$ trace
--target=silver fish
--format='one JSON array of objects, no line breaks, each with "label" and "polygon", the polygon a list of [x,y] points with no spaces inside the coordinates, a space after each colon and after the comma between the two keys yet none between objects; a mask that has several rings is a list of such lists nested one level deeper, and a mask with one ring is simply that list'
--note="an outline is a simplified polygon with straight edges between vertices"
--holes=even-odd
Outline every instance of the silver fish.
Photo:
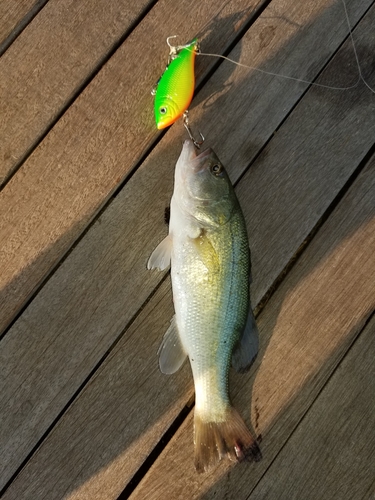
[{"label": "silver fish", "polygon": [[176,165],[174,190],[171,202],[169,234],[156,248],[149,259],[147,268],[164,270],[170,263],[175,314],[161,344],[159,364],[162,372],[168,374],[176,372],[188,356],[192,369],[195,387],[195,412],[194,417],[195,465],[198,472],[206,471],[226,455],[232,460],[260,460],[261,453],[256,441],[240,416],[230,403],[228,391],[228,375],[231,362],[236,371],[242,372],[249,368],[258,352],[258,332],[250,304],[250,255],[245,221],[233,188],[225,169],[213,151],[209,149],[198,155],[192,142],[188,140],[184,143],[182,152]]}]

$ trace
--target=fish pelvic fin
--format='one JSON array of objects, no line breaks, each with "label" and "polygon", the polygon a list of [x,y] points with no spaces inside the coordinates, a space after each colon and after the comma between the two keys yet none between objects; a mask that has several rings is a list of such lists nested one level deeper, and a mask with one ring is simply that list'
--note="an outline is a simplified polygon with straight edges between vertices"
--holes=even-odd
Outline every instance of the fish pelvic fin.
[{"label": "fish pelvic fin", "polygon": [[218,463],[223,457],[227,456],[230,460],[239,462],[246,461],[259,461],[262,457],[260,449],[255,439],[239,414],[233,407],[229,407],[226,420],[218,422],[216,421],[204,421],[196,411],[194,417],[195,466],[197,472],[201,473],[207,471]]}]

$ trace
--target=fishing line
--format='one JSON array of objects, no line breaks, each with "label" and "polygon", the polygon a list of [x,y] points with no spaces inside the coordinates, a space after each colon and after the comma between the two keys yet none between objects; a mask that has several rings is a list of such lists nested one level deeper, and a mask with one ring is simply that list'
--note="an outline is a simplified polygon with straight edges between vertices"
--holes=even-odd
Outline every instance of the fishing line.
[{"label": "fishing line", "polygon": [[346,0],[342,0],[345,16],[349,31],[349,33],[358,70],[358,78],[355,84],[344,87],[338,87],[326,85],[290,76],[268,71],[252,66],[243,64],[220,54],[197,52],[197,55],[202,56],[218,57],[228,61],[238,66],[253,70],[268,75],[278,77],[323,88],[334,90],[346,91],[357,87],[361,80],[371,92],[375,94],[375,90],[367,83],[362,73],[358,55],[356,48],[345,1]]},{"label": "fishing line", "polygon": [[349,31],[349,35],[352,43],[353,50],[355,57],[357,65],[359,76],[359,80],[362,80],[363,82],[369,90],[373,93],[375,93],[375,90],[368,84],[363,76],[355,44],[352,29],[350,23],[349,17],[345,0],[342,0],[342,2],[348,27]]}]

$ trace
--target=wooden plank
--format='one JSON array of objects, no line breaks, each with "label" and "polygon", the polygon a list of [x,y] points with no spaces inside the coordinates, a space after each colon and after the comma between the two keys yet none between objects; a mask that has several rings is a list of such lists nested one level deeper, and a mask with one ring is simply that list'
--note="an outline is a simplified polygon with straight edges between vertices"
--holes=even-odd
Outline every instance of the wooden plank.
[{"label": "wooden plank", "polygon": [[[173,377],[164,377],[158,372],[155,354],[161,337],[167,326],[172,310],[169,280],[163,284],[80,397],[72,406],[5,495],[5,499],[45,497],[60,499],[64,493],[66,498],[115,498],[146,456],[150,445],[154,444],[155,436],[165,431],[192,388],[190,371],[186,365],[180,374]],[[310,257],[305,257],[291,285],[286,283],[280,297],[274,298],[271,317],[261,319],[262,332],[266,332],[264,341],[269,341],[269,326],[275,322],[280,302],[292,290],[292,295],[285,298],[291,305],[304,287],[301,302],[295,306],[301,317],[283,343],[280,353],[267,353],[261,364],[269,365],[262,378],[264,383],[272,370],[277,369],[261,399],[271,394],[266,410],[273,408],[273,418],[281,410],[274,400],[287,389],[287,375],[292,376],[296,360],[286,374],[282,372],[297,351],[299,368],[305,371],[294,383],[302,386],[307,379],[315,395],[319,390],[319,381],[323,383],[323,375],[314,376],[316,356],[329,365],[335,362],[327,359],[329,355],[324,348],[327,343],[329,352],[338,345],[342,354],[349,342],[349,338],[332,340],[325,332],[341,335],[340,330],[344,324],[344,336],[356,334],[350,327],[359,316],[356,306],[363,300],[373,300],[372,295],[365,296],[369,289],[372,269],[364,267],[364,297],[359,296],[347,312],[341,298],[343,294],[351,302],[351,295],[344,281],[332,279],[332,275],[350,281],[352,275],[357,276],[357,267],[361,268],[365,255],[352,260],[353,249],[358,255],[358,244],[367,249],[372,248],[366,232],[373,238],[374,219],[365,227],[375,209],[368,210],[374,194],[374,165],[364,174],[319,236],[314,246],[319,250],[317,257],[314,248],[309,249]],[[320,332],[315,347],[313,334],[302,355],[299,329],[302,324],[307,339],[309,333],[305,328],[308,314],[301,303],[318,297],[322,288],[328,296],[334,289],[341,299],[333,302],[339,306],[329,320],[340,320],[333,331],[324,317],[324,332]],[[186,467],[180,463],[193,457],[186,457],[185,447],[191,448],[192,431],[190,418],[188,427],[182,438],[182,456],[178,463],[180,473]],[[281,337],[285,335],[285,324],[297,321],[283,310],[279,316],[284,326],[273,334]],[[244,387],[250,384],[238,378],[235,388],[244,394]],[[292,352],[281,368],[277,366],[293,343]],[[178,493],[170,485],[167,498],[178,498]],[[328,308],[324,308],[311,327],[312,331]],[[165,469],[171,469],[171,456],[165,456]],[[353,286],[362,285],[362,277],[360,272]],[[160,498],[158,489],[152,497],[151,490],[145,498]],[[332,370],[333,366],[324,366],[325,378]],[[356,241],[348,242],[341,236],[352,235]],[[328,240],[332,227],[341,228]],[[195,484],[197,478],[188,476],[189,486]],[[246,395],[239,403],[243,407],[248,405]],[[276,441],[280,429],[272,431],[273,437]],[[310,283],[305,287],[301,280],[307,277]],[[345,260],[356,263],[347,268]],[[284,410],[293,414],[295,408],[291,407]],[[349,222],[347,217],[348,211],[353,214]],[[315,276],[308,278],[311,268]],[[288,431],[293,429],[292,421],[288,426]],[[367,315],[368,303],[363,306]],[[309,372],[314,374],[312,379],[308,379]],[[325,296],[318,299],[324,304]],[[335,352],[336,362],[340,355]],[[314,287],[319,282],[319,291]],[[282,382],[277,382],[280,373]],[[244,468],[238,467],[243,475]],[[262,386],[256,392],[261,394]],[[340,248],[334,246],[338,241]]]},{"label": "wooden plank", "polygon": [[[257,302],[264,296],[278,274],[282,273],[295,251],[297,233],[301,244],[327,208],[329,202],[349,178],[354,166],[359,164],[374,143],[375,121],[373,114],[373,95],[362,83],[358,88],[344,92],[312,88],[288,118],[286,125],[278,129],[270,145],[266,147],[250,170],[245,175],[245,181],[239,186],[238,196],[248,222],[252,245],[261,251],[252,252],[253,296]],[[355,31],[356,42],[360,51],[362,70],[374,88],[375,80],[368,78],[371,72],[370,53],[371,27],[375,20],[374,6]],[[319,79],[319,83],[342,84],[356,83],[353,74],[345,80],[339,75],[353,57],[351,42],[346,43]],[[233,158],[227,158],[225,164],[238,165],[243,162],[243,148],[238,147]],[[274,250],[270,256],[260,249],[271,246]],[[220,150],[221,146],[218,142],[214,148]],[[363,118],[366,123],[358,123]],[[366,127],[370,134],[367,138]],[[219,157],[225,156],[224,150]],[[236,176],[236,168],[232,175]]]},{"label": "wooden plank", "polygon": [[[150,90],[165,66],[167,57],[166,37],[177,30],[182,39],[188,39],[193,33],[206,33],[208,50],[222,51],[233,41],[238,30],[246,24],[260,0],[255,0],[245,11],[241,8],[242,0],[228,5],[223,0],[221,5],[214,1],[177,4],[171,0],[164,0],[159,2],[100,72],[2,191],[0,201],[0,240],[7,243],[2,248],[2,271],[0,279],[0,332],[5,328],[82,232],[108,198],[134,167],[142,154],[156,135]],[[27,81],[26,75],[20,75],[17,60],[8,60],[15,50],[14,46],[4,56],[8,74],[11,64],[16,65],[17,80]],[[56,18],[63,27],[60,9],[64,10],[64,2],[57,2],[56,10],[49,14],[47,21]],[[207,73],[215,61],[211,59],[198,69],[199,80]],[[25,102],[19,98],[21,118],[29,130],[24,110]],[[9,101],[8,93],[13,86],[8,82],[0,106]],[[214,22],[219,23],[222,31],[211,33],[207,28]],[[95,9],[109,10],[106,1],[95,3]],[[155,25],[161,28],[150,44],[149,33],[155,32]],[[103,27],[98,14],[99,21],[94,23],[93,33]],[[83,21],[81,14],[73,17],[79,27]],[[91,2],[74,2],[78,9]],[[26,30],[15,45],[25,41]],[[52,99],[60,99],[50,88],[47,93],[53,95]],[[16,138],[8,136],[10,126],[6,140],[13,143]],[[39,94],[41,90],[38,86],[33,90]],[[28,103],[34,102],[28,93]],[[74,33],[81,36],[77,27]],[[47,6],[42,12],[48,14]],[[64,66],[64,75],[69,71]],[[53,9],[50,1],[48,8]],[[70,50],[71,42],[66,50]]]},{"label": "wooden plank", "polygon": [[[51,437],[37,452],[35,456],[2,498],[51,498],[88,499],[117,498],[157,442],[158,436],[163,434],[185,403],[186,391],[192,391],[190,369],[186,363],[177,379],[163,376],[159,370],[156,355],[162,336],[169,324],[169,318],[173,315],[169,278],[161,286],[84,391],[78,405],[74,404],[68,411],[62,423],[57,425]],[[68,441],[66,435],[67,427],[70,435]]]},{"label": "wooden plank", "polygon": [[[261,350],[255,373],[242,377],[234,376],[232,381],[234,405],[245,415],[250,409],[250,393],[252,421],[257,433],[263,435],[262,444],[263,460],[256,464],[230,465],[224,462],[209,474],[197,475],[193,465],[192,414],[184,423],[132,495],[132,499],[182,498],[188,489],[190,498],[247,498],[266,471],[328,379],[375,308],[374,286],[375,262],[373,251],[375,240],[375,157],[371,162],[327,221],[267,305],[259,319]],[[364,419],[367,434],[373,432],[373,426],[367,427]],[[366,381],[374,386],[371,377]]]},{"label": "wooden plank", "polygon": [[[7,369],[4,390],[0,392],[7,401],[5,417],[8,427],[3,426],[5,435],[12,438],[4,447],[9,455],[7,462],[10,473],[41,437],[50,424],[121,332],[161,278],[146,271],[145,264],[152,248],[165,230],[161,215],[171,191],[172,166],[181,147],[177,142],[179,131],[175,128],[165,138],[112,204],[73,252],[4,339],[2,355],[7,359]],[[361,110],[361,120],[365,143],[371,139],[365,135],[369,128],[369,107],[366,101]],[[317,219],[310,218],[310,222],[294,238],[294,252]],[[316,199],[326,207],[339,188],[339,182],[323,201],[319,195]],[[342,165],[341,161],[329,168],[344,169],[349,176],[354,166]],[[355,126],[358,131],[358,114],[350,128],[350,120],[344,123],[350,132]],[[264,254],[267,247],[264,239],[255,252]],[[278,230],[281,238],[286,227],[280,224]],[[319,192],[319,178],[313,191]],[[27,412],[23,411],[24,402],[28,402]],[[343,133],[339,126],[333,132]],[[263,180],[258,187],[260,192],[264,185]],[[273,279],[280,272],[277,267]]]},{"label": "wooden plank", "polygon": [[[58,398],[52,398],[59,389],[62,402],[72,394],[71,377],[75,376],[77,386],[108,347],[150,292],[158,280],[145,271],[144,265],[148,255],[160,234],[162,208],[167,200],[165,177],[178,152],[171,149],[169,157],[162,145],[140,172],[141,177],[135,176],[123,196],[118,197],[119,203],[101,219],[80,250],[59,273],[15,327],[4,344],[4,352],[15,362],[7,364],[13,379],[11,383],[7,379],[7,390],[9,394],[23,384],[25,367],[32,373],[33,384],[26,384],[13,400],[14,408],[18,408],[24,399],[31,401],[29,392],[32,387],[34,406],[38,406],[37,399],[43,394],[44,404],[47,409],[47,422],[59,412]],[[33,370],[35,356],[32,345],[36,353],[40,350],[45,352],[43,375]],[[77,338],[83,344],[82,331],[87,336],[84,349],[72,357],[72,349]],[[24,445],[31,447],[36,434],[41,435],[47,423],[41,419],[38,430],[33,423],[32,440]],[[150,192],[161,194],[157,202],[160,209],[153,214],[153,206],[150,207]],[[149,242],[147,250],[142,250],[143,240],[141,234],[154,235],[154,242]],[[51,332],[65,332],[58,337],[59,344],[51,343]],[[48,381],[54,379],[57,383],[52,395],[48,388]],[[122,255],[133,255],[127,264],[121,261]],[[135,283],[142,283],[137,295],[132,292]],[[88,364],[76,373],[76,366],[84,361]],[[140,241],[134,241],[134,230],[137,226],[141,228],[136,234]],[[20,426],[20,433],[25,432],[23,425],[30,426],[28,419]],[[136,185],[149,188],[141,192],[135,190]],[[76,304],[80,304],[86,315],[80,310],[73,311]],[[128,308],[124,311],[123,305],[126,301]],[[28,344],[22,341],[28,337]],[[129,205],[133,209],[129,215]],[[263,253],[264,244],[259,251]],[[22,368],[17,371],[17,364]]]},{"label": "wooden plank", "polygon": [[3,0],[0,4],[0,55],[7,45],[7,39],[12,37],[12,32],[18,31],[27,24],[27,23],[43,5],[47,0],[19,0],[15,2],[12,0]]},{"label": "wooden plank", "polygon": [[375,318],[373,318],[337,369],[322,392],[263,478],[249,497],[259,500],[269,498],[292,499],[353,500],[375,497],[375,490],[374,466],[375,462],[375,394],[374,390],[375,370]]},{"label": "wooden plank", "polygon": [[[5,413],[2,438],[7,459],[2,465],[7,469],[0,476],[4,484],[33,447],[149,295],[161,278],[146,271],[145,241],[151,250],[148,239],[151,229],[155,239],[160,236],[146,214],[156,200],[153,196],[155,184],[165,200],[169,199],[164,190],[171,177],[165,181],[157,168],[143,167],[141,176],[134,176],[115,209],[104,214],[96,224],[96,231],[86,234],[84,247],[65,262],[52,280],[2,340],[0,355],[6,361],[2,379],[2,409]],[[173,2],[159,2],[71,109],[2,192],[0,213],[4,214],[2,236],[3,265],[1,295],[2,326],[6,325],[43,276],[70,246],[103,201],[106,190],[113,190],[123,172],[123,163],[130,168],[142,147],[142,141],[134,145],[134,127],[147,128],[149,137],[155,134],[154,126],[144,122],[137,112],[140,100],[125,94],[131,86],[146,100],[151,105],[150,82],[154,83],[162,63],[150,58],[140,60],[138,70],[130,71],[138,54],[135,48],[144,42],[154,26],[163,26],[161,37],[172,30],[167,13],[172,13],[174,29],[180,28],[183,37],[189,37],[186,31],[194,26],[197,31],[217,17],[219,5],[214,0],[203,3],[178,5]],[[215,34],[212,44],[220,49],[232,40],[240,26],[248,20],[251,11],[231,12],[240,5],[231,4],[221,8],[223,36]],[[179,147],[177,143],[169,158],[164,154],[158,160],[170,175]],[[124,82],[124,102],[115,94],[120,80]],[[89,116],[97,112],[102,121],[88,124]],[[136,87],[134,83],[144,69],[146,76]],[[88,325],[98,312],[102,320]],[[163,220],[162,210],[152,220]],[[116,111],[108,106],[111,99]],[[152,120],[152,106],[147,112]],[[28,412],[22,411],[26,400]],[[82,149],[77,153],[77,141]],[[86,136],[88,128],[93,137]],[[115,239],[108,238],[107,230]],[[104,291],[109,301],[101,296]],[[124,236],[130,230],[130,237]]]},{"label": "wooden plank", "polygon": [[[151,114],[139,116],[139,109],[150,105],[148,93],[150,81],[154,81],[162,63],[158,61],[151,66],[147,61],[139,62],[138,54],[146,33],[154,25],[166,25],[161,19],[162,15],[155,12],[149,23],[134,36],[116,55],[112,65],[107,65],[104,77],[96,79],[93,92],[87,92],[48,137],[4,192],[0,201],[0,213],[6,213],[0,235],[2,240],[10,242],[4,250],[4,269],[0,284],[6,298],[0,298],[3,314],[0,319],[0,330],[6,326],[67,249],[119,182],[133,166],[151,135]],[[291,99],[290,107],[301,92],[301,87],[296,91],[288,82],[270,83],[269,95],[265,90],[264,81],[253,82],[249,79],[246,85],[247,93],[239,95],[238,103],[248,102],[247,123],[243,122],[243,130],[255,130],[257,149],[253,148],[252,138],[223,129],[227,141],[232,137],[232,144],[227,147],[223,160],[230,160],[237,165],[236,172],[243,168],[270,135],[289,109],[279,97]],[[257,130],[261,110],[274,100],[278,102],[273,111],[274,121],[270,120],[267,126]],[[336,22],[337,12],[333,11],[328,18],[328,24],[318,25],[315,35],[321,38],[324,33],[331,32],[329,22]],[[233,39],[233,30],[228,38],[215,35],[214,44],[206,46],[208,50],[217,50]],[[285,60],[285,72],[298,63],[302,76],[311,76],[301,63],[302,58],[299,52],[296,61]],[[223,30],[239,22],[238,16],[223,11]],[[262,43],[256,63],[275,51],[275,43],[265,47]],[[311,46],[311,34],[305,37],[301,34],[293,41],[305,50]],[[255,28],[254,39],[262,40],[265,27],[263,21]],[[233,103],[220,103],[221,115],[230,116]],[[218,120],[208,114],[205,106],[202,114],[207,116],[206,129]],[[315,49],[311,56],[323,64],[329,54],[317,55]],[[136,95],[129,95],[128,88],[134,88],[135,80],[141,83],[135,87],[141,91]],[[265,95],[257,100],[256,113],[253,106],[254,92]],[[221,75],[224,80],[231,75],[233,67],[229,66]],[[244,50],[244,57],[253,60],[251,52]],[[357,17],[366,5],[361,3],[359,11],[352,16]],[[300,21],[304,22],[304,10],[301,8]],[[134,137],[145,138],[135,145]],[[125,69],[121,76],[117,75],[119,67]],[[123,82],[123,88],[118,86],[119,77]],[[210,91],[216,92],[220,81]],[[246,159],[244,152],[252,148]],[[292,34],[287,30],[284,35],[286,38]],[[99,113],[102,124],[95,118]],[[344,21],[340,28],[345,33]],[[303,60],[310,61],[309,57],[303,56]],[[209,24],[201,14],[204,23]],[[283,21],[280,30],[285,27]],[[139,67],[139,73],[133,70]]]},{"label": "wooden plank", "polygon": [[0,152],[0,187],[37,142],[64,107],[75,95],[84,82],[104,60],[107,54],[120,38],[132,25],[145,8],[153,2],[147,0],[131,3],[124,0],[108,4],[105,0],[72,2],[71,0],[50,0],[33,21],[0,60],[0,91],[2,97],[0,101],[0,135],[1,139]]},{"label": "wooden plank", "polygon": [[[269,345],[256,375],[254,397],[259,413],[256,429],[267,437],[263,444],[264,461],[256,466],[258,473],[249,466],[249,473],[259,478],[321,386],[329,375],[363,322],[373,301],[372,288],[373,259],[368,260],[374,237],[374,178],[374,162],[361,177],[288,279],[267,306],[260,320],[263,353]],[[39,495],[59,498],[64,490],[68,498],[100,498],[108,490],[108,498],[115,498],[177,415],[192,393],[192,382],[188,367],[174,377],[162,377],[157,370],[156,349],[173,313],[167,283],[162,286],[121,340],[93,379],[10,487],[4,498],[34,498]],[[201,491],[202,484],[192,469],[192,422],[189,418],[169,450],[158,463],[158,470],[163,469],[155,483],[147,478],[138,495],[153,498],[177,498],[182,495],[188,483],[193,492]],[[71,259],[87,243],[90,249],[95,241],[107,256],[119,240],[127,240],[126,225],[134,231],[137,226],[127,220],[122,228],[115,214],[124,214],[129,198],[121,200],[122,192],[102,219],[88,234],[89,242],[84,241],[72,254]],[[110,292],[114,282],[119,283],[117,292],[120,296],[125,274],[116,256],[111,285],[103,291],[102,301],[109,295],[101,309],[96,301],[89,313],[98,309],[90,328],[105,332],[100,320],[117,294]],[[76,267],[61,269],[60,281],[74,275],[89,297],[73,320],[77,321],[93,297],[79,271],[88,255],[83,251]],[[254,384],[254,370],[249,377],[235,379],[235,402],[245,415],[250,391],[243,389]],[[114,265],[110,260],[96,260],[88,272],[92,276],[96,267],[108,269]],[[83,334],[85,318],[69,338],[70,343]],[[116,309],[111,308],[110,315],[117,318],[126,299],[125,294]],[[293,407],[289,400],[298,389],[305,390]],[[263,246],[252,250],[270,255],[272,249],[263,242]],[[116,230],[117,241],[104,229],[110,222]],[[353,300],[347,288],[360,286],[360,293]],[[172,477],[164,468],[182,476],[186,473],[186,483],[180,478]],[[60,307],[66,302],[66,298],[57,295],[54,301]],[[153,169],[146,167],[147,180],[156,175]],[[231,474],[244,474],[244,468],[237,467]],[[73,294],[69,307],[81,299]],[[320,313],[314,321],[308,322],[315,310]],[[70,369],[67,357],[66,363],[60,362],[65,371]],[[46,296],[57,294],[46,286]],[[33,316],[24,315],[25,322],[33,322]],[[336,308],[324,303],[329,296]],[[48,322],[60,311],[55,307]],[[143,271],[133,260],[136,273]],[[25,338],[26,332],[18,331],[18,337]],[[48,308],[36,312],[43,317]],[[100,286],[98,281],[93,281],[93,289]],[[305,347],[301,331],[308,341]],[[134,274],[128,278],[130,282],[136,278]],[[44,379],[51,379],[52,370]],[[144,252],[144,264],[149,253]],[[232,478],[227,487],[233,487]],[[245,482],[250,480],[246,472]],[[67,317],[64,312],[60,321]],[[276,420],[281,415],[281,424]],[[357,249],[364,249],[363,255]]]}]

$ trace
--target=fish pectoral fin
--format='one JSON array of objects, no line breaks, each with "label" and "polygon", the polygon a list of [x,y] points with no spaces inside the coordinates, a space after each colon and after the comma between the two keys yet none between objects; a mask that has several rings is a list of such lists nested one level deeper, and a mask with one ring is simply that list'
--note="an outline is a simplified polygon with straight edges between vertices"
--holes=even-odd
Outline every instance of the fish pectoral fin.
[{"label": "fish pectoral fin", "polygon": [[147,264],[147,268],[150,269],[158,268],[159,270],[163,270],[167,268],[170,264],[172,247],[172,238],[169,234],[167,237],[162,240],[152,253],[149,259]]},{"label": "fish pectoral fin", "polygon": [[180,339],[175,316],[171,319],[171,323],[163,338],[162,342],[158,351],[159,357],[159,365],[161,372],[168,375],[176,372],[183,364],[187,356]]},{"label": "fish pectoral fin", "polygon": [[235,347],[232,356],[232,366],[237,372],[242,373],[248,370],[254,361],[257,355],[259,347],[259,337],[258,330],[253,312],[250,306],[248,318],[242,335]]}]

